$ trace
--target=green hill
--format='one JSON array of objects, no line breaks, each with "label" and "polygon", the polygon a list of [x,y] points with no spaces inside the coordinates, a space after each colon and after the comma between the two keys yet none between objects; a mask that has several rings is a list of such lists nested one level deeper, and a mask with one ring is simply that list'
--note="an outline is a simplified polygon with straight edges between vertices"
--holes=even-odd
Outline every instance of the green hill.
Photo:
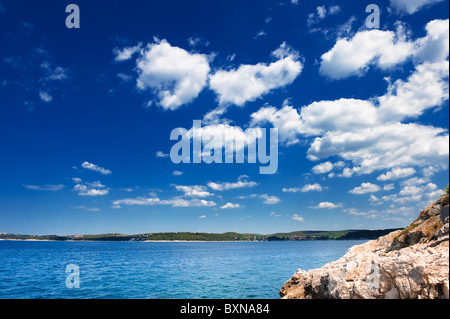
[{"label": "green hill", "polygon": [[317,240],[339,240],[362,239],[375,239],[398,229],[386,229],[384,230],[356,230],[334,231],[298,231],[286,233],[278,233],[266,235],[246,233],[227,232],[222,234],[214,233],[171,232],[163,233],[148,233],[132,235],[127,235],[115,233],[91,235],[74,235],[68,236],[46,235],[41,236],[33,235],[8,234],[4,233],[0,234],[0,239],[9,240],[42,240],[65,241],[210,241],[286,241]]}]

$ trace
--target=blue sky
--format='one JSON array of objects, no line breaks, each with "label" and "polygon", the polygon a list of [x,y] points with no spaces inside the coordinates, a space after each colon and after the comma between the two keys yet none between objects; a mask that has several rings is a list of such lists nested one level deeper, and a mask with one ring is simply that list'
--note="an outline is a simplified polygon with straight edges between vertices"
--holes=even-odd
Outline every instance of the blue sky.
[{"label": "blue sky", "polygon": [[[80,29],[69,29],[65,26],[67,1],[0,1],[0,232],[38,234],[134,233],[180,231],[222,232],[229,231],[267,233],[300,230],[374,229],[404,227],[441,194],[448,183],[449,150],[448,57],[448,0],[393,0],[372,2],[299,0],[217,1],[73,1],[80,7]],[[174,128],[192,129],[193,120],[202,120],[203,129],[237,139],[245,138],[246,129],[277,128],[279,135],[278,171],[264,176],[259,171],[260,164],[173,164],[169,155],[174,142],[169,139]],[[368,29],[366,7],[371,2],[380,7],[380,27]]]}]

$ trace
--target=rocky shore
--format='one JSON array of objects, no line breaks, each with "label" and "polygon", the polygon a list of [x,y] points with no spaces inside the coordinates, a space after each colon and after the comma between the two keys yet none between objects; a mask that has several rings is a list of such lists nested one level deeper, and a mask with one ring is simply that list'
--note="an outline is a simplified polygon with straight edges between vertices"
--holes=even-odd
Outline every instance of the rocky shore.
[{"label": "rocky shore", "polygon": [[396,231],[364,244],[352,247],[342,258],[321,268],[308,271],[298,270],[284,285],[280,291],[280,296],[284,299],[438,299],[449,299],[449,196],[446,195],[421,212],[418,218],[405,229]]}]

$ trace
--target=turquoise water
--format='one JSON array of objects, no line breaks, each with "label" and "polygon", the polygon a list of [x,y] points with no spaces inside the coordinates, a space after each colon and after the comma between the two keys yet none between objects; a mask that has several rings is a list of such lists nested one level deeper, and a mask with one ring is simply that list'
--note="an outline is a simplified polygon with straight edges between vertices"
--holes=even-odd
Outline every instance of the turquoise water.
[{"label": "turquoise water", "polygon": [[[276,242],[164,243],[134,242],[46,242],[0,241],[0,298],[23,299],[39,298],[43,299],[60,298],[181,299],[279,299],[278,292],[284,283],[299,268],[306,270],[320,267],[343,256],[350,247],[365,241],[322,241]],[[66,287],[66,267],[70,264],[78,265],[80,273],[80,288],[70,289]]]}]

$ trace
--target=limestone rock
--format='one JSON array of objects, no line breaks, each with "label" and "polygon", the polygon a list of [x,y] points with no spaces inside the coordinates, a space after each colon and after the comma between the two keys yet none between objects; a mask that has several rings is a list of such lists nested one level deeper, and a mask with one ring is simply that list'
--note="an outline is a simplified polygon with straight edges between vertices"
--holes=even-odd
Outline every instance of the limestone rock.
[{"label": "limestone rock", "polygon": [[341,259],[330,263],[321,268],[308,271],[298,270],[284,285],[280,291],[280,296],[285,299],[424,299],[449,298],[449,199],[447,195],[420,213],[419,217],[406,229],[394,232],[364,244],[352,247]]}]

